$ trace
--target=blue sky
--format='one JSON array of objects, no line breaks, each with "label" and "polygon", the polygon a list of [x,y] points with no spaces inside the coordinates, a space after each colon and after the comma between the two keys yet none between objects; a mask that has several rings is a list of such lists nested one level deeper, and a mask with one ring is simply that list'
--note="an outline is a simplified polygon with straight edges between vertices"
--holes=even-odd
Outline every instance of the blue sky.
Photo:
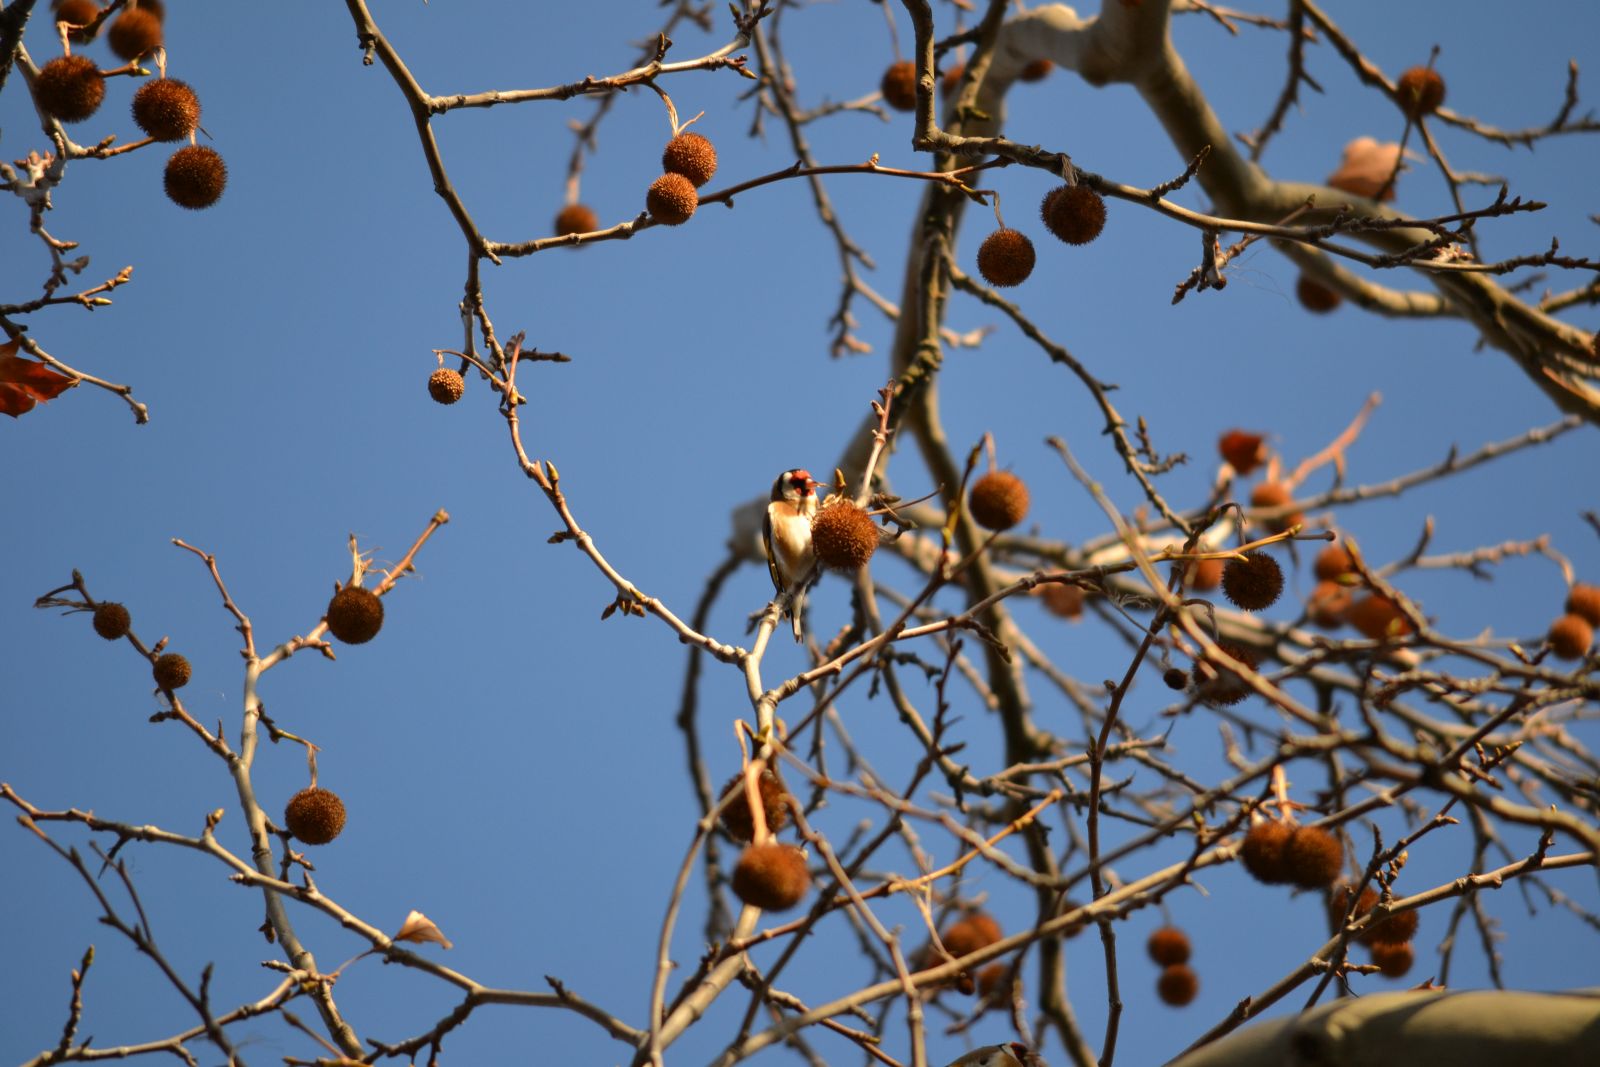
[{"label": "blue sky", "polygon": [[[540,989],[547,973],[634,1023],[643,1020],[658,924],[696,814],[674,718],[686,652],[658,622],[601,617],[609,586],[571,547],[544,543],[559,521],[517,468],[483,383],[450,409],[425,395],[435,348],[457,348],[465,252],[430,183],[402,97],[381,67],[364,67],[343,5],[169,5],[170,72],[199,90],[205,129],[230,166],[227,193],[213,210],[187,213],[161,196],[162,148],[71,166],[46,225],[90,256],[89,279],[136,268],[109,309],[53,308],[25,319],[45,349],[85,371],[132,384],[153,415],[141,428],[116,398],[84,387],[2,426],[0,620],[11,669],[0,711],[0,777],[36,804],[197,833],[207,811],[230,809],[219,833],[242,853],[245,837],[226,770],[176,725],[146,722],[159,705],[137,657],[31,602],[79,569],[96,596],[126,602],[142,637],[168,636],[196,667],[185,702],[238,737],[239,643],[204,570],[171,537],[210,550],[264,645],[310,630],[349,564],[346,535],[393,562],[440,507],[453,516],[392,597],[381,637],[330,662],[305,654],[267,675],[263,699],[277,722],[319,744],[321,781],[346,797],[350,828],[314,858],[323,891],[389,930],[418,907],[457,942],[444,962],[493,985]],[[615,566],[685,617],[724,551],[730,512],[790,466],[829,470],[885,379],[891,324],[865,304],[856,311],[873,355],[830,359],[828,321],[838,296],[835,253],[801,182],[777,182],[674,228],[484,269],[496,327],[574,360],[524,368],[528,449],[557,463],[576,514]],[[1044,242],[1032,212],[1048,178],[1013,167],[986,175],[1013,224],[1035,231],[1041,264],[1015,298],[1151,424],[1158,448],[1192,455],[1162,486],[1183,507],[1203,502],[1218,432],[1239,425],[1267,431],[1291,464],[1327,444],[1374,390],[1385,399],[1348,459],[1351,481],[1378,482],[1560,417],[1510,362],[1460,323],[1383,321],[1350,308],[1313,319],[1294,302],[1295,268],[1259,245],[1231,270],[1228,289],[1169,301],[1194,264],[1193,231],[1116,202],[1102,240],[1081,250]],[[72,966],[95,943],[83,1033],[109,1045],[153,1039],[194,1021],[149,963],[101,925],[83,883],[29,834],[0,831],[7,904],[0,919],[0,1062],[22,1061],[58,1039]],[[1088,395],[989,310],[956,298],[950,325],[999,327],[980,349],[948,352],[941,382],[947,431],[958,450],[992,430],[1003,461],[1032,485],[1037,532],[1074,543],[1104,532],[1104,519],[1042,441],[1059,434],[1125,510],[1138,505]],[[1451,107],[1505,127],[1539,124],[1559,108],[1567,60],[1578,60],[1591,106],[1600,14],[1578,2],[1536,4],[1516,20],[1488,2],[1337,5],[1340,24],[1391,75],[1440,51]],[[384,3],[375,12],[419,80],[434,93],[557,84],[625,69],[662,16],[653,2],[600,4]],[[1228,867],[1168,901],[1195,941],[1201,998],[1182,1013],[1158,1005],[1140,943],[1160,916],[1143,911],[1125,925],[1123,1063],[1159,1062],[1320,944],[1320,904],[1262,888]],[[1431,515],[1437,552],[1548,535],[1585,578],[1600,581],[1600,547],[1579,513],[1598,508],[1595,430],[1586,428],[1487,468],[1341,513],[1341,521],[1379,561],[1407,552]],[[487,234],[510,242],[545,235],[561,200],[571,133],[595,103],[579,100],[449,114],[434,124],[453,179]],[[214,960],[213,1003],[231,1006],[270,989],[259,897],[198,856],[132,846],[125,853],[163,949],[189,979]],[[1184,165],[1129,87],[1096,90],[1061,72],[1011,94],[1009,136],[1067,151],[1087,170],[1146,187]],[[1511,151],[1446,130],[1441,142],[1456,166],[1501,175],[1547,210],[1482,225],[1487,252],[1596,254],[1593,138],[1570,137]],[[1275,177],[1320,181],[1352,137],[1398,138],[1401,120],[1323,46],[1308,61],[1325,94],[1308,93],[1264,161]],[[1403,584],[1450,633],[1539,636],[1559,609],[1561,573],[1536,557],[1498,567],[1493,584],[1446,571],[1409,575]],[[871,93],[892,54],[879,8],[854,0],[789,12],[784,35],[806,104]],[[1263,121],[1282,79],[1282,36],[1178,17],[1177,44],[1229,131]],[[583,197],[609,225],[637,215],[669,129],[657,97],[634,90],[615,104],[584,173]],[[1508,887],[1485,901],[1503,925],[1506,983],[1536,989],[1596,983],[1582,923]],[[753,140],[746,82],[725,71],[672,78],[667,91],[720,150],[716,189],[792,163],[780,126]],[[447,1058],[499,1063],[507,1046],[596,1063],[623,1060],[626,1050],[567,1013],[486,1009],[445,1045]],[[361,1031],[390,1042],[424,1029],[457,1000],[436,982],[364,960],[336,988]],[[894,298],[919,190],[879,176],[829,180],[844,225],[877,259],[873,287]],[[844,113],[809,130],[819,159],[920,168],[906,118]],[[1126,650],[1097,622],[1069,628],[1022,604],[1018,616],[1061,667],[1089,683],[1122,673]],[[737,671],[707,667],[700,728],[717,781],[738,767],[731,724],[748,710]],[[19,200],[3,201],[0,302],[31,298],[47,268]],[[859,694],[842,709],[857,740],[891,782],[916,758],[886,703]],[[843,931],[820,937],[787,979],[811,1003],[866,979]],[[1086,936],[1068,946],[1068,985],[1089,1034],[1104,1026],[1100,947]],[[748,565],[729,582],[710,629],[732,643],[771,592],[764,569]],[[272,811],[306,781],[301,749],[264,745],[255,780]],[[16,74],[0,101],[3,159],[44,147]],[[1416,889],[1460,873],[1471,842],[1440,833],[1406,871]],[[1174,730],[1175,759],[1207,775],[1219,765],[1214,723],[1191,715]],[[308,1040],[275,1023],[241,1028],[252,1061],[318,1054]],[[731,996],[676,1051],[684,1063],[714,1056],[745,1003]],[[1398,207],[1420,215],[1449,210],[1440,178],[1423,163],[1401,179]],[[135,135],[119,79],[98,116],[72,129],[79,142]],[[330,968],[362,947],[330,921],[301,913],[301,934]],[[965,692],[958,730],[974,762],[998,758],[992,722]],[[1013,930],[1028,907],[998,874],[974,872],[970,885]],[[1129,720],[1153,732],[1170,695],[1151,679],[1134,691]],[[682,972],[698,961],[703,901],[691,900],[673,949]],[[813,598],[822,629],[847,617],[843,582],[827,580]],[[728,37],[721,10],[714,33],[677,32],[674,57],[703,55]],[[933,489],[910,447],[890,469],[902,494]],[[1483,949],[1471,942],[1458,951],[1453,984],[1485,984]],[[1071,733],[1070,711],[1034,680],[1041,722]],[[1594,878],[1571,873],[1551,883],[1594,911]],[[988,213],[969,211],[959,254],[969,271]],[[839,803],[817,821],[841,838],[865,812]],[[1423,916],[1421,978],[1445,915]],[[1159,850],[1117,871],[1130,879],[1179,854]],[[25,41],[40,62],[56,48],[39,22]],[[996,1017],[973,1029],[979,1043],[1010,1037]],[[934,1063],[958,1054],[962,1038],[934,1037]],[[856,1050],[819,1036],[824,1056],[848,1062]],[[785,638],[768,672],[801,665]],[[898,904],[881,915],[914,930],[915,911]],[[888,1031],[903,1059],[901,1012]]]}]

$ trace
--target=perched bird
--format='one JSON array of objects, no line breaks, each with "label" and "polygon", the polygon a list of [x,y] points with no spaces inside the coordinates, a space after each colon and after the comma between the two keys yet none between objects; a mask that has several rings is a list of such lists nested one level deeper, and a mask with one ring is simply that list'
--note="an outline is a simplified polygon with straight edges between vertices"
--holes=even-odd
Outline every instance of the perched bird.
[{"label": "perched bird", "polygon": [[807,582],[814,570],[815,561],[812,543],[812,522],[818,511],[819,500],[815,490],[826,485],[818,482],[803,468],[784,471],[773,483],[764,529],[764,541],[770,572],[775,588],[780,595],[787,594],[795,639],[802,640],[802,616]]}]

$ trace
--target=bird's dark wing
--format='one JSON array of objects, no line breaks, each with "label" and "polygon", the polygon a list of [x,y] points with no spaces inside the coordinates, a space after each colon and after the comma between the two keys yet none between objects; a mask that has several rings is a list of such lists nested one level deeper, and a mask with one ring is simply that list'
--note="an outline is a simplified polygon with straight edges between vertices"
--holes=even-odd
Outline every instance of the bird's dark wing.
[{"label": "bird's dark wing", "polygon": [[773,544],[773,537],[771,511],[769,507],[764,519],[764,548],[766,553],[770,576],[776,591],[784,592],[784,584],[778,571]]}]

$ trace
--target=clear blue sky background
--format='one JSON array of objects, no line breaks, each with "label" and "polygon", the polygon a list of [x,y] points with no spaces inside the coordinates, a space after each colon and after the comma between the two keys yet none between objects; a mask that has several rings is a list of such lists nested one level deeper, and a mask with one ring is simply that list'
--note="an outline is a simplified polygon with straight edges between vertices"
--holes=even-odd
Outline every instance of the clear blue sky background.
[{"label": "clear blue sky background", "polygon": [[[517,469],[483,384],[447,410],[425,395],[435,347],[458,347],[463,244],[430,183],[403,100],[381,67],[365,67],[342,4],[204,5],[170,4],[171,73],[194,84],[231,179],[218,207],[185,213],[160,194],[165,148],[71,166],[47,225],[92,258],[89,279],[136,267],[111,309],[55,309],[26,320],[41,345],[81,369],[134,385],[153,417],[139,428],[116,398],[84,387],[0,429],[0,620],[8,671],[0,708],[0,776],[35,803],[197,833],[208,810],[230,809],[220,833],[241,854],[247,841],[226,771],[178,726],[145,721],[160,705],[138,658],[93,636],[86,619],[34,611],[32,599],[81,570],[95,595],[125,602],[146,639],[167,635],[196,667],[187,706],[238,738],[239,643],[204,571],[171,537],[211,550],[264,645],[309,631],[348,565],[347,532],[392,562],[441,506],[453,516],[392,598],[382,637],[331,662],[306,654],[268,675],[263,698],[278,723],[321,744],[322,781],[346,797],[351,825],[315,858],[323,891],[389,930],[419,907],[458,943],[447,963],[490,984],[539,989],[548,973],[634,1024],[643,1021],[659,920],[696,814],[674,720],[685,652],[657,622],[599,618],[610,588],[572,549],[544,543],[559,522]],[[889,323],[859,306],[869,357],[829,359],[827,321],[837,298],[835,255],[802,183],[787,181],[635,239],[486,269],[496,326],[574,360],[524,369],[526,443],[558,464],[577,515],[618,568],[685,616],[723,551],[729,512],[790,466],[830,469],[884,378]],[[1460,323],[1383,321],[1351,309],[1313,319],[1293,301],[1294,267],[1265,247],[1244,256],[1226,290],[1168,303],[1194,264],[1194,232],[1116,203],[1104,238],[1083,250],[1040,241],[1040,267],[1016,297],[1151,424],[1158,447],[1196,457],[1163,484],[1183,507],[1202,501],[1218,432],[1237,424],[1267,430],[1292,464],[1330,441],[1374,389],[1385,401],[1349,457],[1352,480],[1377,482],[1559,417],[1517,369]],[[101,925],[86,887],[29,833],[0,829],[0,1062],[17,1062],[56,1042],[68,1000],[68,972],[90,942],[98,947],[82,1030],[104,1045],[153,1040],[195,1020],[150,964]],[[1343,27],[1391,74],[1424,61],[1437,42],[1451,106],[1508,128],[1546,122],[1559,106],[1567,60],[1584,65],[1587,108],[1600,98],[1600,13],[1575,0],[1527,5],[1435,1],[1332,5]],[[993,429],[1005,461],[1032,484],[1038,532],[1074,542],[1102,532],[1104,520],[1042,442],[1061,434],[1126,509],[1138,504],[1084,391],[985,308],[954,299],[953,327],[1000,326],[981,349],[949,352],[942,381],[947,427],[958,448]],[[655,3],[380,3],[377,14],[423,86],[434,93],[547,85],[624,70],[661,18]],[[1125,926],[1123,1064],[1157,1063],[1303,959],[1323,938],[1319,902],[1258,887],[1229,867],[1169,901],[1195,941],[1201,998],[1181,1013],[1157,1004],[1141,941],[1161,917],[1143,911]],[[1492,467],[1342,515],[1377,560],[1406,552],[1431,514],[1440,552],[1547,534],[1591,582],[1600,578],[1600,547],[1578,513],[1600,507],[1596,433],[1589,427]],[[453,114],[435,124],[453,179],[490,237],[516,241],[546,234],[559,200],[580,100]],[[164,950],[191,981],[214,960],[213,1003],[226,1009],[270,989],[261,900],[197,856],[133,846],[124,851]],[[1130,184],[1155,185],[1183,165],[1133,91],[1060,74],[1012,93],[1010,136],[1068,151],[1085,167]],[[1569,137],[1514,152],[1445,131],[1442,144],[1458,167],[1504,175],[1548,211],[1483,225],[1489,255],[1541,251],[1556,234],[1571,254],[1596,256],[1595,140]],[[1538,636],[1560,608],[1562,577],[1547,560],[1509,562],[1488,585],[1456,572],[1408,575],[1403,584],[1450,633]],[[1276,176],[1319,181],[1353,136],[1399,137],[1401,120],[1323,46],[1309,62],[1327,95],[1308,94],[1265,160]],[[854,0],[790,12],[786,31],[804,103],[868,94],[892,57],[880,8]],[[1178,17],[1177,43],[1229,131],[1259,126],[1283,78],[1283,36]],[[1592,929],[1510,887],[1485,901],[1504,926],[1507,984],[1551,989],[1599,982]],[[627,1051],[570,1013],[486,1009],[446,1043],[446,1062],[618,1062]],[[638,213],[668,127],[657,98],[637,90],[616,103],[582,193],[608,225]],[[779,126],[751,141],[747,83],[727,72],[674,77],[666,88],[722,153],[715,189],[792,163]],[[392,1042],[424,1029],[457,1001],[440,983],[367,960],[340,981],[339,1001],[361,1032]],[[918,189],[880,177],[829,181],[845,226],[879,261],[873,285],[895,297]],[[810,130],[821,160],[919,167],[906,120],[847,113]],[[1089,682],[1120,674],[1126,651],[1094,623],[1067,628],[1023,604],[1020,617],[1063,668]],[[19,200],[0,206],[0,300],[35,294],[47,263]],[[738,765],[730,724],[747,710],[738,673],[712,667],[703,686],[701,730],[719,780]],[[888,705],[858,695],[842,709],[863,748],[893,782],[915,758]],[[783,984],[814,1003],[864,978],[847,936],[822,939]],[[1068,947],[1070,991],[1096,1042],[1105,1012],[1099,944],[1082,937]],[[734,643],[771,588],[754,565],[730,582],[711,629]],[[267,746],[257,763],[256,788],[274,810],[306,781],[301,749]],[[1471,842],[1458,831],[1415,851],[1405,884],[1416,889],[1460,873]],[[0,102],[5,159],[45,147],[16,74]],[[1013,223],[1032,230],[1045,176],[1018,168],[989,175]],[[318,1052],[277,1022],[240,1028],[253,1063]],[[1208,717],[1178,724],[1175,760],[1215,774],[1219,742]],[[733,996],[672,1053],[685,1064],[712,1056],[737,1022]],[[979,769],[997,769],[993,723],[965,692],[959,731]],[[321,917],[297,911],[302,936],[330,968],[362,946]],[[1399,207],[1421,215],[1449,210],[1441,180],[1424,164],[1401,180]],[[135,136],[121,80],[77,140]],[[997,876],[972,872],[1009,930],[1032,908]],[[1154,730],[1170,695],[1151,680],[1136,689],[1129,721]],[[700,957],[698,898],[681,922],[673,956],[686,970]],[[727,39],[726,13],[713,34],[679,31],[674,57],[702,55]],[[1485,984],[1484,950],[1468,935],[1452,983]],[[1070,734],[1077,719],[1036,681],[1040,722]],[[814,600],[824,630],[845,616],[842,583],[827,582]],[[1425,915],[1416,978],[1430,974],[1444,913]],[[1572,872],[1551,883],[1594,910],[1594,877]],[[893,468],[902,493],[930,490],[909,450]],[[839,805],[820,819],[839,836],[863,813]],[[819,1035],[816,1047],[836,1063],[860,1058],[847,1044]],[[985,213],[971,212],[961,248],[970,266]],[[1178,854],[1161,851],[1118,869],[1128,879]],[[769,675],[800,665],[787,641],[769,658]],[[26,42],[41,62],[55,47],[37,21]],[[1010,1037],[995,1017],[972,1030],[978,1043]],[[954,1057],[964,1039],[935,1036],[934,1063]],[[888,906],[886,922],[915,924],[911,909]],[[905,1056],[898,1010],[888,1047]]]}]

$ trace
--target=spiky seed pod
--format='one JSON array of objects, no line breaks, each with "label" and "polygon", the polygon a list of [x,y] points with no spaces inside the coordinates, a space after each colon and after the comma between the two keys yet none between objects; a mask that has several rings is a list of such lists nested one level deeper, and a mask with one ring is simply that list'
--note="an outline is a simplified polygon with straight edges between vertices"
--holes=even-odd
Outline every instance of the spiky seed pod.
[{"label": "spiky seed pod", "polygon": [[1276,601],[1282,593],[1284,579],[1281,567],[1273,557],[1264,552],[1252,551],[1239,558],[1229,559],[1224,566],[1222,580],[1224,595],[1239,608],[1248,611],[1261,611]]},{"label": "spiky seed pod", "polygon": [[999,923],[991,916],[981,911],[972,913],[948,926],[940,935],[940,940],[950,955],[959,958],[987,947],[1001,940],[1003,935]]},{"label": "spiky seed pod", "polygon": [[1039,59],[1028,63],[1018,75],[1018,80],[1029,83],[1039,82],[1048,76],[1055,66],[1050,59]]},{"label": "spiky seed pod", "polygon": [[1397,81],[1397,96],[1403,111],[1413,120],[1434,112],[1443,104],[1446,93],[1445,83],[1437,71],[1421,66],[1406,70]]},{"label": "spiky seed pod", "polygon": [[1357,921],[1363,918],[1379,900],[1379,894],[1370,886],[1363,888],[1352,913],[1350,905],[1354,887],[1346,882],[1333,887],[1328,902],[1328,907],[1331,926],[1336,930],[1340,929],[1345,925],[1347,914],[1350,921]]},{"label": "spiky seed pod", "polygon": [[1189,674],[1178,667],[1169,667],[1163,673],[1163,682],[1169,689],[1180,691],[1187,688],[1189,681]]},{"label": "spiky seed pod", "polygon": [[1029,509],[1029,494],[1025,483],[1016,475],[1003,471],[993,471],[980,478],[969,491],[969,505],[972,516],[981,525],[990,530],[1000,531],[1012,528],[1022,521]]},{"label": "spiky seed pod", "polygon": [[1409,972],[1414,962],[1414,951],[1410,943],[1374,944],[1369,949],[1374,964],[1380,968],[1380,972],[1386,977],[1393,979],[1401,978]]},{"label": "spiky seed pod", "polygon": [[648,189],[646,199],[646,207],[651,216],[660,222],[669,225],[681,225],[693,216],[698,205],[698,193],[693,183],[681,174],[667,173],[656,179]]},{"label": "spiky seed pod", "polygon": [[1284,870],[1289,881],[1304,888],[1321,888],[1332,884],[1338,877],[1343,866],[1343,846],[1336,835],[1318,827],[1300,826],[1293,830],[1284,846],[1283,855]]},{"label": "spiky seed pod", "polygon": [[197,128],[200,115],[200,106],[196,93],[187,83],[177,79],[160,78],[143,84],[134,94],[131,103],[131,111],[136,124],[149,136],[158,141],[169,142],[185,139]]},{"label": "spiky seed pod", "polygon": [[1189,939],[1185,933],[1177,927],[1168,926],[1159,928],[1152,932],[1147,941],[1147,952],[1154,962],[1164,967],[1187,963],[1191,955],[1191,947]]},{"label": "spiky seed pod", "polygon": [[295,794],[285,808],[285,826],[295,838],[308,845],[324,845],[335,839],[345,826],[346,810],[340,797],[332,791],[318,787],[308,787]]},{"label": "spiky seed pod", "polygon": [[[1382,945],[1403,944],[1414,937],[1419,925],[1419,914],[1414,910],[1393,914],[1364,930],[1359,939],[1365,945]],[[1349,908],[1353,886],[1346,884],[1335,887],[1330,897],[1329,904],[1330,917],[1335,928],[1342,927]],[[1350,917],[1353,921],[1363,919],[1378,903],[1381,897],[1372,887],[1366,887],[1362,892]]]},{"label": "spiky seed pod", "polygon": [[1266,884],[1282,884],[1289,880],[1284,861],[1284,850],[1293,830],[1283,822],[1271,820],[1254,823],[1246,834],[1240,847],[1239,855],[1247,871],[1258,880]]},{"label": "spiky seed pod", "polygon": [[1314,562],[1314,575],[1320,581],[1335,581],[1354,570],[1352,560],[1347,550],[1338,544],[1330,544],[1319,553]]},{"label": "spiky seed pod", "polygon": [[45,112],[57,119],[67,122],[83,121],[93,115],[103,100],[105,92],[105,81],[94,61],[82,55],[73,55],[54,58],[41,68],[34,84],[36,102]]},{"label": "spiky seed pod", "polygon": [[1181,1007],[1190,1004],[1198,994],[1199,980],[1195,971],[1185,964],[1177,964],[1165,968],[1157,980],[1157,991],[1162,1001],[1169,1005]]},{"label": "spiky seed pod", "polygon": [[460,400],[464,394],[465,385],[463,377],[458,371],[448,368],[438,368],[430,375],[427,386],[429,394],[438,404],[449,405]]},{"label": "spiky seed pod", "polygon": [[717,168],[717,153],[711,141],[702,135],[694,132],[679,133],[665,147],[662,159],[663,171],[684,175],[697,187],[705,185],[714,175]]},{"label": "spiky seed pod", "polygon": [[1579,616],[1586,620],[1591,626],[1600,627],[1600,587],[1576,582],[1571,588],[1565,603],[1565,609],[1567,613]]},{"label": "spiky seed pod", "polygon": [[1103,199],[1097,191],[1082,183],[1074,185],[1061,185],[1043,197],[1040,210],[1041,219],[1048,230],[1063,242],[1075,245],[1087,244],[1096,239],[1103,230],[1106,219],[1106,207]]},{"label": "spiky seed pod", "polygon": [[766,910],[781,911],[793,907],[803,899],[810,886],[810,876],[804,855],[798,848],[787,844],[769,843],[747,847],[736,864],[731,880],[734,892],[743,903]]},{"label": "spiky seed pod", "polygon": [[1412,627],[1392,600],[1379,594],[1371,594],[1354,601],[1347,613],[1347,622],[1369,640],[1379,641],[1402,637],[1410,634]]},{"label": "spiky seed pod", "polygon": [[1217,559],[1206,559],[1192,562],[1187,569],[1186,584],[1191,591],[1204,592],[1216,589],[1221,583],[1225,560]]},{"label": "spiky seed pod", "polygon": [[165,6],[162,0],[137,0],[137,7],[148,12],[153,15],[158,19],[164,21],[165,13]]},{"label": "spiky seed pod", "polygon": [[1011,969],[1008,964],[996,961],[980,970],[977,977],[977,989],[984,1000],[996,1000],[1009,991]]},{"label": "spiky seed pod", "polygon": [[107,41],[112,52],[125,61],[133,61],[163,45],[163,19],[143,7],[126,9],[110,24]]},{"label": "spiky seed pod", "polygon": [[1074,621],[1081,619],[1084,612],[1085,591],[1076,585],[1053,583],[1036,587],[1033,594],[1039,597],[1047,611],[1054,616]]},{"label": "spiky seed pod", "polygon": [[1015,286],[1027,279],[1034,268],[1036,257],[1031,240],[1020,232],[1006,227],[990,233],[980,245],[977,261],[980,274],[993,285],[1001,287]]},{"label": "spiky seed pod", "polygon": [[886,71],[881,79],[880,88],[884,101],[893,109],[904,112],[909,112],[915,109],[917,82],[915,64],[911,61],[900,61],[891,65]]},{"label": "spiky seed pod", "polygon": [[1337,582],[1324,580],[1318,583],[1307,600],[1306,609],[1310,621],[1319,628],[1331,630],[1336,629],[1345,623],[1354,598],[1350,590]]},{"label": "spiky seed pod", "polygon": [[215,204],[223,194],[227,179],[227,170],[220,154],[206,146],[190,145],[179,149],[169,160],[165,168],[164,181],[166,194],[175,203],[190,210],[200,210]]},{"label": "spiky seed pod", "polygon": [[156,683],[161,689],[169,691],[183,687],[191,678],[191,666],[185,657],[175,652],[169,652],[158,657],[153,667],[153,675]]},{"label": "spiky seed pod", "polygon": [[370,641],[381,629],[384,619],[384,608],[381,599],[372,591],[356,585],[347,585],[337,591],[330,601],[325,615],[329,631],[337,639],[348,644],[361,644]]},{"label": "spiky seed pod", "polygon": [[[754,820],[744,785],[744,774],[734,775],[725,785],[719,794],[719,798],[726,798],[733,794],[733,798],[722,811],[721,826],[735,841],[749,843],[754,837]],[[767,827],[775,835],[789,824],[791,817],[790,804],[792,798],[771,770],[764,770],[758,779],[758,790]]]},{"label": "spiky seed pod", "polygon": [[845,499],[837,499],[821,508],[812,523],[812,545],[817,559],[825,566],[840,572],[853,573],[868,563],[879,544],[878,529],[864,509]]},{"label": "spiky seed pod", "polygon": [[1552,653],[1559,658],[1567,660],[1576,660],[1586,655],[1593,641],[1593,629],[1586,619],[1576,614],[1566,614],[1553,623],[1548,634],[1548,640]]},{"label": "spiky seed pod", "polygon": [[[1267,482],[1259,485],[1252,492],[1250,502],[1251,508],[1276,508],[1292,503],[1292,491],[1282,482]],[[1304,521],[1304,514],[1299,511],[1293,511],[1280,517],[1265,521],[1265,525],[1274,532],[1282,532]]]},{"label": "spiky seed pod", "polygon": [[[56,21],[64,22],[81,27],[93,22],[100,12],[100,5],[92,0],[59,0],[53,5]],[[93,39],[93,34],[82,30],[75,30],[68,35],[73,42],[86,43]]]},{"label": "spiky seed pod", "polygon": [[1266,458],[1265,438],[1261,435],[1250,433],[1241,429],[1233,429],[1219,437],[1218,446],[1219,452],[1224,460],[1241,476],[1249,476]]},{"label": "spiky seed pod", "polygon": [[1299,303],[1306,309],[1316,314],[1325,314],[1334,310],[1342,304],[1344,298],[1338,291],[1328,287],[1303,274],[1298,279],[1296,285],[1296,296]]},{"label": "spiky seed pod", "polygon": [[564,206],[554,220],[553,228],[558,235],[563,236],[580,233],[592,232],[599,229],[599,220],[594,210],[580,202]]},{"label": "spiky seed pod", "polygon": [[957,64],[942,74],[940,84],[941,94],[949,95],[955,92],[965,72],[965,64]]},{"label": "spiky seed pod", "polygon": [[116,602],[102,602],[95,608],[92,618],[92,626],[97,634],[107,640],[117,640],[127,635],[131,625],[131,618],[128,610],[123,604]]},{"label": "spiky seed pod", "polygon": [[[1229,669],[1203,661],[1198,663],[1193,676],[1196,687],[1196,695],[1204,702],[1213,707],[1225,707],[1238,704],[1252,694],[1254,690],[1239,676]],[[1252,649],[1232,642],[1224,641],[1218,643],[1219,649],[1243,665],[1254,671],[1258,663],[1258,657]]]}]

